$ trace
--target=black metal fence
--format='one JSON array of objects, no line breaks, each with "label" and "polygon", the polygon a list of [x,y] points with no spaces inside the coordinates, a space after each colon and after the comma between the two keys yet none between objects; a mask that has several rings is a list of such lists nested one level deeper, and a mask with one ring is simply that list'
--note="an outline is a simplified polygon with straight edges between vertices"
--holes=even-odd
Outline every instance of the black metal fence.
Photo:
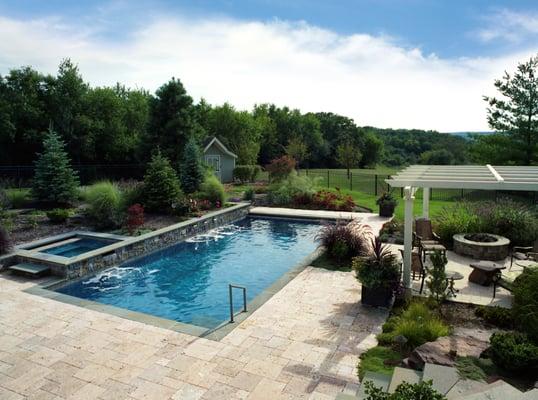
[{"label": "black metal fence", "polygon": [[[391,175],[382,174],[362,173],[355,171],[350,171],[349,176],[345,171],[325,170],[309,170],[305,169],[299,171],[300,174],[309,176],[317,181],[318,185],[330,188],[337,188],[361,192],[372,195],[377,196],[386,191],[391,191],[390,187],[385,181]],[[537,192],[519,192],[493,191],[469,189],[436,189],[430,188],[430,199],[435,200],[447,201],[464,200],[496,200],[502,197],[509,197],[521,201],[532,203],[538,203]],[[395,188],[393,193],[403,198],[403,188]],[[422,199],[423,190],[418,190],[415,196],[418,199]]]},{"label": "black metal fence", "polygon": [[[81,164],[72,166],[78,173],[81,184],[86,185],[102,179],[120,180],[137,179],[142,179],[145,169],[145,165],[141,164]],[[34,166],[0,166],[0,184],[5,186],[14,187],[28,187],[34,175]]]}]

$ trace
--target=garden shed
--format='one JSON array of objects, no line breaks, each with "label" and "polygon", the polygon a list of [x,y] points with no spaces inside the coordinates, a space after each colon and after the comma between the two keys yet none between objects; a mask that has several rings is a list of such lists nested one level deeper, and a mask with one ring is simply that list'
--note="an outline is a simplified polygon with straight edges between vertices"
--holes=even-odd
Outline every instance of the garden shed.
[{"label": "garden shed", "polygon": [[403,188],[405,205],[404,224],[404,246],[403,269],[403,281],[406,288],[411,288],[411,270],[413,217],[413,205],[416,189],[423,188],[423,217],[429,217],[430,188],[494,190],[519,191],[538,191],[538,166],[493,166],[488,164],[486,165],[411,165],[385,181],[392,187]]},{"label": "garden shed", "polygon": [[203,161],[208,165],[213,168],[215,174],[221,182],[226,183],[233,181],[233,172],[235,167],[237,156],[232,152],[216,137],[210,137],[205,141],[203,149]]}]

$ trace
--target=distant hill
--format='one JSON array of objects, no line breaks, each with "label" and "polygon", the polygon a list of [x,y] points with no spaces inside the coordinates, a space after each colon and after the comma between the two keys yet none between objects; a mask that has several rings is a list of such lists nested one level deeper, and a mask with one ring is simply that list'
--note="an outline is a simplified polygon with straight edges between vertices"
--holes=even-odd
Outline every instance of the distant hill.
[{"label": "distant hill", "polygon": [[443,133],[452,135],[460,137],[467,139],[471,137],[469,136],[473,134],[480,135],[489,135],[495,133],[492,131],[462,131],[460,132],[443,132]]}]

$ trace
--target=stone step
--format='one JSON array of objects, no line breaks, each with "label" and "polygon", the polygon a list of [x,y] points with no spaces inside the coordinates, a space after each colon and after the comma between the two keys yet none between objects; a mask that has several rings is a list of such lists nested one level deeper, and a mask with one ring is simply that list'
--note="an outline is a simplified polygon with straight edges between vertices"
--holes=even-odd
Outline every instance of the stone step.
[{"label": "stone step", "polygon": [[357,397],[349,394],[345,394],[341,393],[336,396],[335,400],[357,400]]},{"label": "stone step", "polygon": [[44,275],[50,272],[50,267],[43,265],[36,264],[32,263],[21,263],[19,264],[13,265],[8,268],[9,270],[22,273],[33,276],[39,276]]},{"label": "stone step", "polygon": [[462,394],[461,400],[496,400],[519,399],[522,394],[523,393],[509,384],[501,380],[495,382],[488,385],[484,388],[471,390],[471,391]]},{"label": "stone step", "polygon": [[357,399],[365,399],[366,397],[364,382],[368,381],[372,381],[376,387],[381,387],[383,391],[387,391],[391,380],[391,377],[392,376],[368,371],[365,374],[356,396]]},{"label": "stone step", "polygon": [[396,367],[394,370],[388,389],[388,393],[393,393],[396,389],[401,383],[406,382],[412,384],[419,383],[422,377],[422,373],[411,369]]},{"label": "stone step", "polygon": [[433,384],[433,388],[440,393],[444,395],[460,380],[460,378],[456,368],[439,365],[434,364],[426,363],[424,367],[422,379],[423,381],[427,381],[431,380]]},{"label": "stone step", "polygon": [[486,382],[463,379],[460,379],[446,394],[447,399],[450,400],[460,399],[463,394],[472,390],[479,389],[485,389],[488,385]]}]

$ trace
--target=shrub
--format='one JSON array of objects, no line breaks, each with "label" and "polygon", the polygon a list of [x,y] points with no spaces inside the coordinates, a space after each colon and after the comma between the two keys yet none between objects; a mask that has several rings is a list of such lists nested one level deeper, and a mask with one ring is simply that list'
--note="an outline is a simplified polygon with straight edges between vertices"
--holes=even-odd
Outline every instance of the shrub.
[{"label": "shrub", "polygon": [[50,222],[57,224],[62,223],[64,223],[71,215],[71,211],[68,209],[56,208],[46,212],[46,215]]},{"label": "shrub", "polygon": [[392,343],[395,336],[401,335],[405,337],[407,341],[405,346],[412,349],[427,342],[436,340],[439,337],[448,335],[450,331],[449,327],[438,318],[434,314],[426,305],[420,302],[411,302],[408,307],[401,315],[391,317],[383,327],[383,333],[378,336],[378,341],[382,342],[387,345]]},{"label": "shrub", "polygon": [[103,181],[94,184],[87,188],[86,193],[86,200],[88,204],[87,214],[96,224],[99,227],[105,228],[118,226],[120,221],[119,213],[122,203],[120,190],[115,184],[109,181]]},{"label": "shrub", "polygon": [[257,165],[239,165],[235,167],[233,174],[235,179],[242,183],[250,182],[254,182],[262,169]]},{"label": "shrub", "polygon": [[171,166],[169,160],[158,152],[152,158],[144,177],[144,200],[143,204],[146,209],[158,212],[171,212],[176,204],[183,198],[183,194],[180,188],[179,181],[176,172]]},{"label": "shrub", "polygon": [[11,244],[8,233],[4,226],[0,225],[0,256],[9,252],[11,248]]},{"label": "shrub", "polygon": [[312,199],[312,203],[315,207],[327,210],[340,211],[345,211],[352,212],[356,205],[353,199],[350,195],[346,195],[342,193],[337,188],[336,191],[322,190],[315,193]]},{"label": "shrub", "polygon": [[538,220],[531,209],[523,204],[506,199],[502,199],[496,202],[486,201],[472,203],[462,202],[443,209],[436,220],[436,230],[444,243],[451,245],[453,235],[457,233],[489,233],[498,234],[507,237],[513,245],[525,246],[533,244],[538,237]]},{"label": "shrub", "polygon": [[249,201],[253,201],[255,197],[255,192],[253,188],[247,188],[244,193],[243,198],[244,200]]},{"label": "shrub", "polygon": [[282,156],[282,157],[272,160],[270,164],[265,168],[269,173],[269,177],[270,181],[278,181],[286,178],[295,170],[296,162],[293,158],[286,155]]},{"label": "shrub", "polygon": [[204,182],[200,185],[200,197],[207,200],[216,206],[222,206],[225,201],[225,192],[224,187],[217,177],[211,172],[206,175]]},{"label": "shrub", "polygon": [[130,235],[133,235],[137,230],[140,227],[144,224],[144,210],[142,205],[138,204],[134,204],[128,208],[127,212],[126,227]]},{"label": "shrub", "polygon": [[143,182],[135,181],[120,181],[118,185],[122,193],[122,210],[127,210],[131,206],[135,204],[142,204],[144,201],[144,186]]},{"label": "shrub", "polygon": [[489,353],[494,363],[498,366],[508,371],[516,373],[529,374],[529,376],[538,371],[538,346],[530,341],[526,335],[518,332],[497,332],[491,335]]},{"label": "shrub", "polygon": [[181,166],[180,167],[180,178],[182,190],[186,193],[193,193],[198,190],[204,178],[204,169],[202,165],[200,149],[194,138],[190,138],[184,149]]},{"label": "shrub", "polygon": [[391,375],[394,369],[394,365],[386,365],[384,361],[397,361],[402,359],[401,354],[388,347],[380,346],[372,348],[361,354],[358,366],[358,375],[360,380],[362,380],[366,371],[374,372],[386,375]]},{"label": "shrub", "polygon": [[7,191],[7,196],[11,207],[16,209],[23,208],[28,204],[29,200],[30,191],[27,189],[11,189]]},{"label": "shrub", "polygon": [[335,224],[325,225],[320,231],[316,237],[327,250],[328,255],[332,258],[338,260],[348,259],[361,254],[366,250],[366,238],[369,231],[367,226],[363,225],[356,228],[350,224],[346,223],[337,223]]},{"label": "shrub", "polygon": [[514,325],[514,322],[511,310],[503,307],[495,306],[479,306],[475,311],[476,316],[482,318],[487,322],[500,328],[508,329],[512,329]]},{"label": "shrub", "polygon": [[423,382],[413,384],[406,382],[399,384],[393,393],[386,393],[380,387],[376,387],[372,381],[366,381],[365,383],[366,400],[446,400],[446,397],[442,394],[436,391],[432,386],[432,381],[421,381]]},{"label": "shrub", "polygon": [[395,291],[399,283],[400,271],[395,256],[387,245],[382,244],[378,236],[371,241],[370,252],[367,256],[357,257],[353,260],[353,268],[356,272],[357,278],[363,286],[370,288],[391,288]]},{"label": "shrub", "polygon": [[480,221],[478,216],[473,212],[472,205],[466,202],[463,202],[443,208],[436,219],[436,232],[440,237],[442,242],[448,247],[452,247],[452,238],[454,234],[469,232],[476,232],[480,231]]},{"label": "shrub", "polygon": [[54,131],[49,131],[43,142],[44,152],[39,157],[35,164],[35,172],[32,189],[35,197],[39,200],[56,204],[70,204],[77,196],[77,189],[79,182],[77,173],[70,167],[68,155],[64,148],[65,144]]},{"label": "shrub", "polygon": [[427,287],[430,293],[429,297],[437,307],[439,310],[442,303],[446,300],[448,284],[445,272],[445,268],[447,261],[446,255],[437,251],[431,255],[431,260],[432,266],[426,268],[429,276],[427,283]]},{"label": "shrub", "polygon": [[294,171],[285,178],[273,184],[269,187],[268,198],[271,203],[275,205],[285,205],[310,203],[310,200],[315,192],[315,182],[311,179],[305,176],[300,176]]},{"label": "shrub", "polygon": [[538,267],[533,268],[526,268],[514,281],[512,313],[515,325],[522,331],[526,333],[533,340],[538,344]]}]

